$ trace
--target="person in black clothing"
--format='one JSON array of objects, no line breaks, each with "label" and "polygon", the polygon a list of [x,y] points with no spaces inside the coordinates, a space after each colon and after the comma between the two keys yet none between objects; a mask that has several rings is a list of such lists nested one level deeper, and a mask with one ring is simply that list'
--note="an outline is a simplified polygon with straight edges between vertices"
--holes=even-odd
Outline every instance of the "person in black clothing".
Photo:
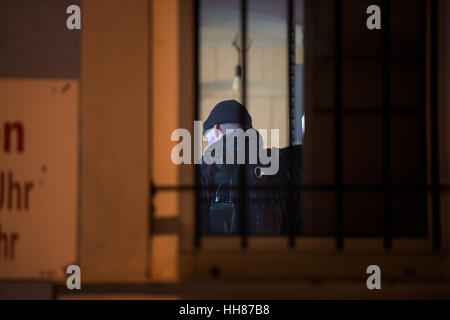
[{"label": "person in black clothing", "polygon": [[[301,217],[300,210],[300,194],[299,189],[294,187],[300,185],[301,172],[301,145],[293,146],[282,149],[262,149],[270,159],[278,161],[278,171],[274,174],[263,174],[269,171],[267,160],[261,157],[261,149],[263,145],[260,134],[252,126],[252,119],[245,107],[235,100],[227,100],[219,103],[213,108],[204,124],[203,134],[208,140],[208,146],[203,156],[199,171],[199,179],[201,186],[201,194],[199,206],[202,232],[206,234],[237,234],[241,232],[241,223],[245,220],[246,234],[283,234],[288,233],[290,224],[294,224],[295,232],[299,234]],[[237,132],[245,132],[247,137],[240,141],[244,142],[242,146],[243,157],[239,157],[240,146],[239,140]],[[227,157],[229,149],[233,155],[232,162]],[[248,139],[253,133],[255,140]],[[295,214],[289,215],[291,209]]]}]

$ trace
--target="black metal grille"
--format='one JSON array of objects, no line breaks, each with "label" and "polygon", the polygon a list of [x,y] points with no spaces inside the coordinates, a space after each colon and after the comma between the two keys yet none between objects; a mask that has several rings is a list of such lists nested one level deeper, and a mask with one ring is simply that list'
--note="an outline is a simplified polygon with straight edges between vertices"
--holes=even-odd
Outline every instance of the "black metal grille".
[{"label": "black metal grille", "polygon": [[439,164],[438,117],[438,88],[439,84],[438,63],[438,40],[439,30],[438,25],[439,0],[431,1],[431,64],[430,68],[431,74],[431,128],[432,178],[432,212],[433,221],[432,225],[433,239],[433,245],[435,249],[441,249],[440,217],[440,193],[439,170]]},{"label": "black metal grille", "polygon": [[[295,62],[296,54],[295,33],[294,10],[294,0],[288,0],[287,11],[287,23],[288,63],[288,101],[289,131],[289,144],[290,146],[295,144],[296,133],[294,124],[296,120],[295,103]],[[289,210],[288,214],[289,224],[289,246],[294,248],[295,242],[295,215],[293,203],[293,191],[294,186],[291,184],[288,189],[288,206]],[[292,167],[295,160],[293,154],[290,154],[289,161],[290,168]]]},{"label": "black metal grille", "polygon": [[383,194],[384,228],[384,247],[387,249],[391,248],[392,244],[392,232],[391,187],[390,151],[390,92],[391,88],[390,77],[390,4],[388,0],[383,0],[382,7],[383,49],[382,58],[383,64],[382,76],[383,82],[382,113],[382,134],[383,156],[382,154],[383,163],[382,168]]},{"label": "black metal grille", "polygon": [[[343,196],[346,191],[381,192],[383,199],[383,228],[384,246],[387,250],[392,247],[392,192],[418,191],[423,197],[423,213],[427,210],[426,197],[430,192],[432,197],[432,226],[433,248],[441,249],[440,214],[440,193],[449,191],[449,185],[440,185],[439,176],[438,112],[438,1],[432,1],[429,8],[426,0],[421,1],[423,12],[421,40],[421,84],[423,91],[421,98],[422,107],[418,114],[423,118],[423,128],[420,139],[423,173],[420,184],[404,184],[392,182],[391,161],[391,136],[392,116],[410,112],[403,109],[391,109],[391,60],[393,55],[391,45],[391,0],[382,0],[382,52],[380,57],[382,65],[382,106],[381,110],[343,108],[343,16],[343,0],[334,0],[334,110],[316,108],[315,113],[332,112],[334,119],[334,150],[335,154],[334,167],[334,184],[304,184],[297,186],[290,185],[288,189],[290,198],[295,187],[303,191],[334,191],[335,199],[335,220],[334,233],[337,249],[344,247],[344,215]],[[342,155],[343,141],[343,115],[355,113],[377,113],[381,111],[382,127],[382,184],[353,184],[343,183]],[[289,142],[293,143],[295,136],[292,121],[294,104],[295,62],[295,27],[293,15],[294,0],[287,0],[288,77]],[[426,54],[428,39],[430,42],[430,87],[431,161],[431,184],[427,185],[426,176],[427,169],[426,156],[426,77],[427,71]],[[194,20],[195,24],[195,58],[194,62],[195,68],[194,76],[195,90],[194,98],[195,112],[195,119],[199,119],[198,105],[200,100],[199,73],[199,29],[200,0],[195,0]],[[247,58],[246,53],[247,31],[247,0],[240,0],[241,20],[241,37],[243,81],[242,102],[244,106],[247,98],[246,77]],[[173,191],[195,191],[200,189],[197,173],[195,185],[177,186],[151,186],[151,200],[156,192]],[[196,208],[194,245],[197,249],[201,245],[200,219],[198,208]],[[245,216],[241,216],[241,247],[247,247],[247,233],[245,225]],[[295,245],[295,231],[291,227],[288,234],[290,247]],[[428,12],[431,22],[430,39],[427,38],[426,28]],[[241,192],[245,192],[245,176],[241,174],[242,180],[240,184]],[[246,212],[245,201],[240,201],[241,212]],[[294,213],[290,209],[289,220],[292,224]],[[199,192],[196,192],[196,204],[199,204]],[[310,1],[305,1],[307,6]]]},{"label": "black metal grille", "polygon": [[335,55],[334,59],[335,65],[335,94],[334,98],[335,108],[334,120],[335,132],[335,204],[336,209],[335,226],[336,247],[339,249],[343,247],[343,202],[342,173],[342,0],[337,0],[335,4]]}]

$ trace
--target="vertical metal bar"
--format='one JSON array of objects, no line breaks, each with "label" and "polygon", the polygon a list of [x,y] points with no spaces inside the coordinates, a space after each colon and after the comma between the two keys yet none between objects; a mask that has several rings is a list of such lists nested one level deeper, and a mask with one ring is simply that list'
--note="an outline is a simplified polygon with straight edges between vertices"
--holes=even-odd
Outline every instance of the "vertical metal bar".
[{"label": "vertical metal bar", "polygon": [[384,246],[385,250],[391,248],[392,244],[392,205],[391,183],[390,148],[390,62],[390,50],[390,5],[389,0],[383,0],[382,23],[383,36],[382,39],[383,44],[382,57],[382,149],[382,173],[383,195],[383,224]]},{"label": "vertical metal bar", "polygon": [[336,247],[339,249],[343,247],[343,199],[342,176],[342,0],[336,0],[335,3],[335,79],[335,117],[334,121],[335,129],[335,207],[336,205],[335,227]]},{"label": "vertical metal bar", "polygon": [[[194,0],[194,80],[194,104],[195,120],[199,120],[199,97],[200,91],[199,80],[199,49],[200,41],[199,37],[200,29],[200,0]],[[201,242],[201,228],[200,207],[199,205],[201,200],[199,174],[199,166],[195,164],[195,198],[196,200],[194,205],[195,214],[194,221],[195,225],[194,240],[194,247],[199,249]]]},{"label": "vertical metal bar", "polygon": [[422,61],[421,74],[421,86],[422,90],[421,95],[421,112],[420,116],[422,120],[422,129],[420,133],[421,140],[420,144],[422,159],[422,170],[420,179],[422,187],[420,196],[422,200],[421,214],[422,220],[421,218],[424,234],[425,234],[428,229],[427,209],[428,205],[427,186],[427,120],[428,122],[427,115],[427,25],[428,5],[427,7],[428,0],[421,0],[422,11],[422,35],[421,33],[422,50],[421,63]]},{"label": "vertical metal bar", "polygon": [[[288,106],[289,128],[289,145],[291,146],[295,144],[295,49],[295,34],[294,11],[294,0],[288,0],[287,7],[287,36],[288,46],[287,50],[288,56]],[[291,183],[288,189],[288,207],[289,235],[289,247],[294,247],[295,243],[295,216],[292,191],[294,186]],[[295,160],[293,152],[289,152],[289,168],[292,168]]]},{"label": "vertical metal bar", "polygon": [[154,234],[154,227],[155,215],[155,211],[154,198],[156,193],[156,189],[154,185],[152,180],[150,180],[149,183],[149,198],[150,196],[149,203],[149,219],[148,223],[149,229],[149,234],[152,235]]},{"label": "vertical metal bar", "polygon": [[[247,95],[247,71],[246,64],[247,58],[246,54],[247,50],[247,0],[241,0],[241,47],[242,69],[242,106],[247,107],[246,101]],[[243,248],[247,247],[247,202],[246,173],[246,165],[239,167],[240,175],[240,180],[239,187],[240,195],[238,204],[240,216],[241,245]]]},{"label": "vertical metal bar", "polygon": [[[147,136],[148,142],[147,157],[148,165],[147,170],[148,192],[149,196],[148,203],[148,219],[147,224],[148,228],[147,241],[147,256],[146,263],[147,261],[146,274],[147,278],[149,278],[151,273],[151,263],[150,259],[151,247],[151,240],[154,233],[154,202],[152,186],[153,163],[152,159],[153,149],[152,133],[153,113],[153,104],[150,98],[147,107]],[[152,81],[153,75],[153,12],[153,2],[147,1],[148,25],[147,24],[148,35],[148,73],[147,78],[148,84],[148,92],[149,98],[153,96],[153,85]],[[79,262],[79,259],[75,260]]]},{"label": "vertical metal bar", "polygon": [[439,12],[439,0],[431,1],[431,46],[430,69],[431,119],[431,131],[432,177],[432,216],[433,248],[437,250],[441,248],[440,212],[440,197],[439,174],[439,146],[438,115],[438,96],[439,92],[438,88],[439,84],[438,78],[439,80],[438,60],[439,54],[438,50],[439,24],[438,16]]}]

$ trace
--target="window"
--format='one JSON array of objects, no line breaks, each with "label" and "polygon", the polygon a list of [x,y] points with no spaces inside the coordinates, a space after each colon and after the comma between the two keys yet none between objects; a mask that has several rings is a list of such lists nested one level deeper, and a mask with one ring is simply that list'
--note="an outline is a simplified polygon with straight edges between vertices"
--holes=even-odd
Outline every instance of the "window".
[{"label": "window", "polygon": [[[257,90],[259,85],[255,79],[263,79],[259,68],[254,67],[257,46],[253,42],[265,44],[284,46],[285,60],[280,59],[281,71],[287,78],[284,84],[263,83],[275,97],[284,90],[284,104],[270,106],[284,115],[285,145],[302,144],[301,231],[299,235],[290,232],[276,239],[272,237],[259,237],[257,241],[284,246],[287,237],[290,245],[301,250],[314,247],[350,249],[372,243],[383,244],[385,248],[403,250],[411,243],[420,243],[421,248],[441,248],[439,195],[443,188],[439,184],[437,130],[437,38],[429,36],[437,29],[436,7],[424,0],[408,1],[408,10],[404,10],[405,1],[356,2],[328,0],[320,1],[286,1],[283,10],[287,10],[284,18],[274,14],[273,21],[280,21],[286,28],[286,39],[265,34],[253,35],[251,25],[265,19],[253,18],[260,16],[250,0],[221,2],[209,0],[198,0],[196,6],[194,60],[195,95],[196,119],[204,120],[207,114],[217,101],[229,98],[239,99],[239,93],[234,90],[236,66],[245,63],[247,71],[242,87],[246,92],[247,105],[259,99],[259,94],[269,94]],[[188,218],[181,214],[181,246],[190,250],[189,242],[194,238],[194,245],[208,251],[231,243],[245,246],[256,238],[243,232],[235,237],[212,238],[202,233],[193,209]],[[378,4],[383,10],[382,30],[370,31],[365,27],[366,9],[369,4]],[[186,195],[200,187],[183,178],[180,185],[153,185],[153,191]],[[233,46],[233,42],[242,43],[240,28],[245,24],[250,48],[239,59],[239,51]],[[306,130],[300,142],[288,127],[292,122],[297,133],[299,114],[305,115]],[[191,210],[186,201],[182,200],[177,202],[181,211]],[[278,124],[272,119],[265,121],[263,116],[260,122],[270,127]],[[222,10],[226,11],[227,18],[220,19]],[[255,111],[263,104],[253,103]],[[252,115],[257,119],[260,114],[252,110]],[[408,18],[407,26],[400,22]],[[295,56],[288,53],[294,48]],[[294,28],[296,33],[287,33]]]},{"label": "window", "polygon": [[[334,236],[338,247],[342,247],[344,237],[384,237],[385,247],[391,247],[393,237],[411,237],[426,238],[433,226],[433,235],[438,238],[439,214],[427,215],[427,195],[431,188],[427,184],[427,170],[436,159],[427,162],[427,106],[426,75],[429,67],[426,54],[429,43],[426,32],[427,15],[430,11],[424,0],[406,1],[304,1],[231,1],[199,0],[198,5],[198,98],[199,118],[204,120],[213,106],[220,100],[234,98],[245,102],[254,119],[256,128],[280,128],[280,147],[303,143],[302,198],[302,235],[321,236]],[[365,27],[366,9],[371,4],[380,5],[383,13],[383,30],[370,31]],[[306,131],[302,139],[302,117],[305,113]],[[242,49],[242,32],[244,28],[247,47]],[[247,74],[240,78],[243,68]]]},{"label": "window", "polygon": [[[390,247],[392,237],[425,237],[428,231],[426,209],[426,16],[425,1],[322,1],[318,3],[310,2],[311,24],[308,62],[312,72],[306,81],[310,82],[309,126],[311,144],[304,153],[312,152],[312,180],[316,183],[335,186],[331,191],[321,190],[309,193],[313,200],[313,208],[319,207],[322,214],[307,215],[311,210],[305,211],[306,224],[312,233],[336,235],[338,246],[342,246],[343,237],[385,237],[385,247]],[[378,31],[367,30],[365,23],[365,10],[371,3],[382,7],[382,29]]]},{"label": "window", "polygon": [[[241,1],[200,0],[199,38],[200,108],[199,117],[204,120],[215,105],[222,100],[235,99],[242,102],[242,84],[243,72],[246,71],[246,106],[253,118],[254,128],[280,129],[280,147],[289,146],[288,94],[288,74],[289,70],[288,51],[288,41],[292,41],[295,50],[292,63],[295,74],[295,111],[294,116],[297,134],[293,143],[301,143],[301,121],[303,106],[302,82],[303,76],[303,1],[293,1],[253,0],[247,1],[246,14],[246,46],[242,49],[242,14]],[[288,3],[294,3],[296,9],[292,34],[288,35]],[[265,145],[271,145],[270,134]],[[246,65],[244,71],[243,58],[244,53]]]}]

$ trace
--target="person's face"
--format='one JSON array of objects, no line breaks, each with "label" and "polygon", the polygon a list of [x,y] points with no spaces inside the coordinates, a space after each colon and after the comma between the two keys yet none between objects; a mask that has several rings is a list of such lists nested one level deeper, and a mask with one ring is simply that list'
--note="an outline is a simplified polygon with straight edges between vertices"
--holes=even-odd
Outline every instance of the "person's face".
[{"label": "person's face", "polygon": [[210,145],[215,142],[221,139],[224,134],[222,129],[221,126],[216,124],[213,128],[209,129],[205,134],[205,138],[207,139],[208,143],[208,145]]}]

